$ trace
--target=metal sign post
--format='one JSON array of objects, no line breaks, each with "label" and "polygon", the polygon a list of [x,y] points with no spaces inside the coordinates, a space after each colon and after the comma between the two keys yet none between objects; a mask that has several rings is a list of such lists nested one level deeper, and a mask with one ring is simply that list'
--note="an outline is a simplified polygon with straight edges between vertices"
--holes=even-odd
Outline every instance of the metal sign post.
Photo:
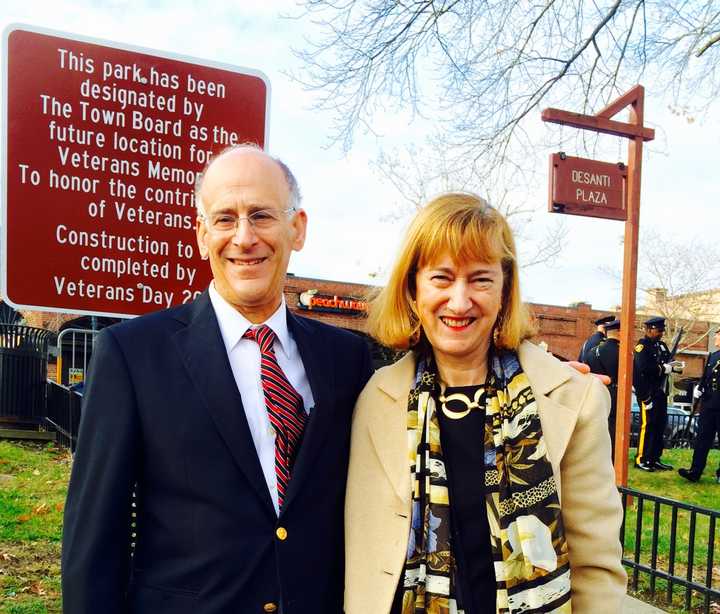
[{"label": "metal sign post", "polygon": [[[593,116],[579,114],[552,108],[542,111],[542,120],[607,134],[628,138],[627,189],[627,215],[625,223],[620,352],[619,358],[615,458],[616,483],[627,486],[629,432],[630,428],[630,408],[632,384],[632,352],[635,314],[641,175],[643,142],[655,139],[654,130],[643,126],[644,116],[644,87],[637,85]],[[625,108],[629,108],[629,122],[619,122],[612,118]]]}]

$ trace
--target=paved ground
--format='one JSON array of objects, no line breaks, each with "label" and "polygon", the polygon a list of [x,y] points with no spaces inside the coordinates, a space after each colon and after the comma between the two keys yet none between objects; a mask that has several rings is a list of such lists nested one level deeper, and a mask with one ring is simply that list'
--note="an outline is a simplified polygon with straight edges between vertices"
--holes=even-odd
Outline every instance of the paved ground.
[{"label": "paved ground", "polygon": [[626,596],[622,614],[652,614],[661,613],[665,611],[643,602],[630,596]]}]

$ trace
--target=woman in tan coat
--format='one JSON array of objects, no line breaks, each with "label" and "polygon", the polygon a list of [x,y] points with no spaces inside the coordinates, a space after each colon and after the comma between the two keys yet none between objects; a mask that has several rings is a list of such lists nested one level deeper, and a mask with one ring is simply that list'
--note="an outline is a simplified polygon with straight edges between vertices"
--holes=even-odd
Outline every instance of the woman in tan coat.
[{"label": "woman in tan coat", "polygon": [[346,507],[346,614],[484,614],[528,612],[620,613],[626,582],[618,536],[623,512],[614,481],[607,424],[610,398],[600,381],[578,373],[528,341],[532,333],[529,317],[520,299],[516,252],[511,231],[504,217],[473,194],[451,193],[431,201],[414,219],[387,286],[374,302],[369,322],[372,335],[390,347],[413,349],[399,362],[376,372],[359,398],[354,416]]}]

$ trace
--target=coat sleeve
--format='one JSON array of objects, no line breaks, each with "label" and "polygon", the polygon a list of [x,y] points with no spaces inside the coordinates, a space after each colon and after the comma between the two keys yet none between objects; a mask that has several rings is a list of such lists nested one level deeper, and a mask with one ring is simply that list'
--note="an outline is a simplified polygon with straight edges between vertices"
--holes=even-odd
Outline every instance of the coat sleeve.
[{"label": "coat sleeve", "polygon": [[596,378],[587,378],[589,381],[580,408],[576,425],[561,463],[562,500],[561,505],[570,558],[573,614],[594,614],[600,602],[604,613],[621,613],[627,582],[627,575],[621,563],[622,552],[619,536],[623,513],[620,497],[615,484],[608,427],[609,397],[607,390]]},{"label": "coat sleeve", "polygon": [[69,614],[119,614],[127,611],[126,596],[130,572],[131,502],[138,466],[140,431],[135,395],[126,361],[111,329],[106,329],[97,337],[89,371],[88,385],[84,396],[77,448],[74,458],[64,516],[62,555],[62,582],[64,613]]}]

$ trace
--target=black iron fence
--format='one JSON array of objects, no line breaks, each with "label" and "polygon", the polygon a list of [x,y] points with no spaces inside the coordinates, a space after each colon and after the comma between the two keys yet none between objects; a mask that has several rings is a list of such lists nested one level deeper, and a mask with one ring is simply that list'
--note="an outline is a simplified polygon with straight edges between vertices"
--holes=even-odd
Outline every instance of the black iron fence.
[{"label": "black iron fence", "polygon": [[47,356],[48,340],[52,335],[51,331],[25,326],[0,323],[0,418],[4,420],[34,423],[41,423],[45,413],[45,383],[47,376]]},{"label": "black iron fence", "polygon": [[621,532],[621,542],[623,546],[623,564],[629,568],[630,588],[653,600],[661,598],[667,603],[674,603],[688,612],[715,613],[720,606],[720,568],[715,567],[715,554],[719,547],[716,531],[720,511],[695,506],[658,496],[620,487],[625,514]]},{"label": "black iron fence", "polygon": [[47,380],[47,411],[45,419],[48,427],[56,432],[56,442],[74,452],[76,446],[81,412],[82,395],[53,381]]}]

